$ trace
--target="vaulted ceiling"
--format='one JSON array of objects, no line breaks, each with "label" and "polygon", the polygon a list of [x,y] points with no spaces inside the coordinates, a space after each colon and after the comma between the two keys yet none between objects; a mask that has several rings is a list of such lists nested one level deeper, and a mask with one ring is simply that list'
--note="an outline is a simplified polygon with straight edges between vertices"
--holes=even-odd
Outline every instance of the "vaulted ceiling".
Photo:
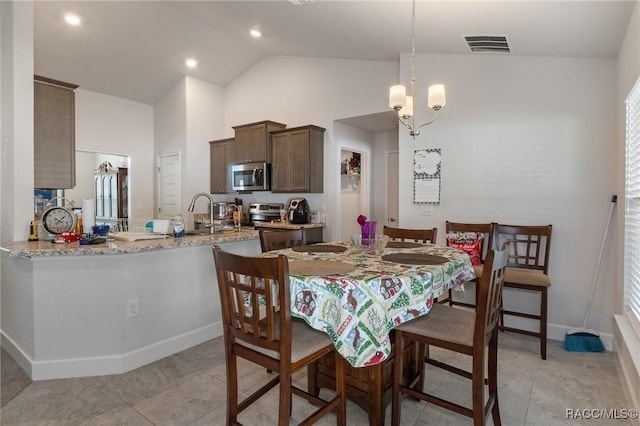
[{"label": "vaulted ceiling", "polygon": [[[185,74],[224,87],[266,55],[291,55],[390,61],[397,61],[401,52],[409,52],[411,37],[411,1],[374,1],[283,0],[269,1],[34,1],[35,74],[78,84],[85,89],[152,104]],[[636,0],[538,1],[513,0],[505,1],[434,1],[418,0],[416,7],[416,53],[472,54],[462,36],[478,34],[507,35],[512,50],[511,55],[616,58]],[[65,13],[76,13],[81,19],[81,24],[73,27],[64,22]],[[187,69],[183,63],[187,57],[197,58],[198,67]],[[256,40],[247,34],[250,27],[262,31],[262,37]]]}]

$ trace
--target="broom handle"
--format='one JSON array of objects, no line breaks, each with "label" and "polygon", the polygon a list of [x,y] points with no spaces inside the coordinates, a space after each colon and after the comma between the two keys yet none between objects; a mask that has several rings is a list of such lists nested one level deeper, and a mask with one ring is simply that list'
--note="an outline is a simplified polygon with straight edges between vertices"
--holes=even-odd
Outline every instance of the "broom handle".
[{"label": "broom handle", "polygon": [[586,328],[590,315],[593,300],[596,288],[597,280],[606,244],[610,223],[615,205],[617,201],[617,195],[613,195],[611,199],[611,203],[605,230],[601,246],[595,273],[594,275],[591,292],[588,302],[587,308],[583,324],[583,328],[587,329]]}]

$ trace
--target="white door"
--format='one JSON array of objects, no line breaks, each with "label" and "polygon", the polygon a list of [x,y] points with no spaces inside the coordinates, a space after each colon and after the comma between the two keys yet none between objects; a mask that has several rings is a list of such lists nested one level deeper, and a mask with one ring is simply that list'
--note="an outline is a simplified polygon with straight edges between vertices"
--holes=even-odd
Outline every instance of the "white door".
[{"label": "white door", "polygon": [[387,171],[388,175],[387,182],[387,226],[398,227],[399,205],[399,160],[398,151],[391,151],[387,153]]},{"label": "white door", "polygon": [[158,162],[158,180],[159,184],[158,205],[158,218],[171,218],[181,212],[181,192],[180,153],[160,155]]}]

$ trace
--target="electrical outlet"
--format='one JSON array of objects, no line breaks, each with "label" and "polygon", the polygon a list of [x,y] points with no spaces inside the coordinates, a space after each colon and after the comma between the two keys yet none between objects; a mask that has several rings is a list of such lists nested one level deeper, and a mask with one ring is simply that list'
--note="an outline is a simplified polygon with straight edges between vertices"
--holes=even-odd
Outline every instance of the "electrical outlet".
[{"label": "electrical outlet", "polygon": [[136,210],[141,210],[142,208],[142,203],[140,202],[136,202]]},{"label": "electrical outlet", "polygon": [[127,318],[131,318],[138,317],[140,313],[139,310],[139,298],[134,298],[136,299],[132,299],[127,302]]}]

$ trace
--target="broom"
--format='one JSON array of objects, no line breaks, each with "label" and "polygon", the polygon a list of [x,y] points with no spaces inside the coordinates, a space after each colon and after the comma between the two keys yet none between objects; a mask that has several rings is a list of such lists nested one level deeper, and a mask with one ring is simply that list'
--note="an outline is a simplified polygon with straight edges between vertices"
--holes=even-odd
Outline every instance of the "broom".
[{"label": "broom", "polygon": [[565,351],[582,352],[604,352],[605,349],[598,332],[586,328],[589,318],[596,287],[597,280],[604,252],[610,223],[617,198],[617,195],[613,195],[611,199],[611,203],[607,222],[594,277],[583,324],[581,328],[570,329],[566,334],[564,345]]}]

